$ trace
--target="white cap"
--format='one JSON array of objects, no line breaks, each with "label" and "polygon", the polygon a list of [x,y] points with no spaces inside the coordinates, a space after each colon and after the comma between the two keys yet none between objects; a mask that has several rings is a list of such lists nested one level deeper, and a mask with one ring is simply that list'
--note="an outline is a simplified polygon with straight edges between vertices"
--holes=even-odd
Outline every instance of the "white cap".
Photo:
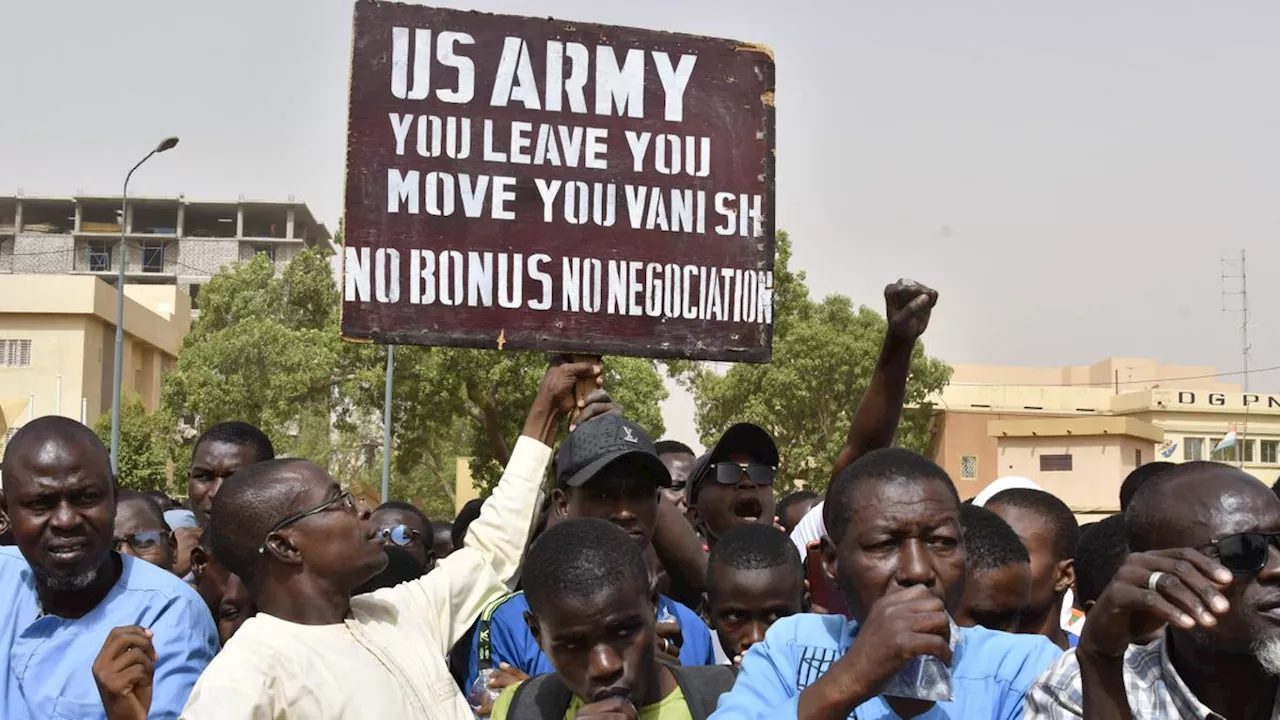
[{"label": "white cap", "polygon": [[984,488],[974,499],[972,505],[983,507],[993,497],[1004,490],[1015,489],[1021,489],[1044,490],[1037,484],[1026,477],[1012,476],[998,479]]}]

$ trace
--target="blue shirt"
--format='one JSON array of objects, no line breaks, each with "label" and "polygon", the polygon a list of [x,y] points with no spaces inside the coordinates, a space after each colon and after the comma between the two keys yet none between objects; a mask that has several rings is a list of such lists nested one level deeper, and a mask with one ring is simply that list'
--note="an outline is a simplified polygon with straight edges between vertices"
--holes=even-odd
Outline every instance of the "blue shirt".
[{"label": "blue shirt", "polygon": [[1079,642],[1079,636],[1075,634],[1068,631],[1064,631],[1066,635],[1068,640],[1069,648],[1074,648],[1078,646]]},{"label": "blue shirt", "polygon": [[112,628],[137,624],[152,631],[157,657],[149,718],[177,719],[197,679],[218,649],[218,638],[209,609],[194,590],[172,574],[149,563],[121,554],[122,574],[99,605],[78,620],[49,615],[42,617],[30,566],[16,547],[1,547],[0,552],[0,715],[7,720],[106,718],[91,668]]},{"label": "blue shirt", "polygon": [[[778,620],[767,632],[764,641],[753,645],[744,658],[734,689],[722,696],[712,720],[784,720],[797,717],[800,692],[820,678],[852,646],[858,626],[843,616],[802,614]],[[1030,685],[1063,653],[1046,638],[1036,635],[1015,635],[977,627],[960,629],[961,641],[954,652],[951,670],[953,701],[935,703],[928,712],[917,717],[922,720],[1014,720],[1023,718],[1024,696]],[[899,718],[879,695],[858,706],[850,717],[859,720],[884,720]]]},{"label": "blue shirt", "polygon": [[[556,671],[534,639],[523,615],[529,608],[524,592],[507,596],[492,613],[490,624],[491,667],[497,668],[502,661],[532,676]],[[680,655],[680,664],[688,666],[715,664],[710,632],[704,621],[689,608],[665,596],[659,595],[659,609],[665,609],[678,619],[683,639]],[[479,630],[484,621],[483,616],[470,633],[470,648],[463,691],[467,693],[478,676]]]}]

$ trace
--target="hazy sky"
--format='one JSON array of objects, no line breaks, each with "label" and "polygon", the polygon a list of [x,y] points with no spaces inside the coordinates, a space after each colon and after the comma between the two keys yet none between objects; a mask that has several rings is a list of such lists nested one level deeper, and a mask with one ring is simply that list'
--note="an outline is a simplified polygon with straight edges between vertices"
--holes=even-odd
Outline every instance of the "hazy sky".
[{"label": "hazy sky", "polygon": [[[1241,365],[1238,315],[1224,314],[1220,258],[1248,250],[1254,367],[1280,366],[1280,181],[1279,4],[1262,0],[1210,3],[1193,0],[917,3],[851,0],[475,0],[441,5],[641,26],[765,42],[777,55],[777,227],[791,231],[797,265],[807,271],[815,294],[841,292],[878,307],[883,284],[904,275],[936,286],[942,297],[926,340],[929,351],[953,363],[1083,364],[1118,354],[1236,371]],[[332,230],[341,212],[351,5],[350,0],[90,1],[0,2],[0,64],[0,193],[116,192],[126,170],[164,135],[181,135],[182,146],[139,171],[132,188],[146,194],[305,200]],[[690,440],[692,407],[684,397],[668,407],[669,434]],[[1280,371],[1254,375],[1255,389],[1280,390]]]}]

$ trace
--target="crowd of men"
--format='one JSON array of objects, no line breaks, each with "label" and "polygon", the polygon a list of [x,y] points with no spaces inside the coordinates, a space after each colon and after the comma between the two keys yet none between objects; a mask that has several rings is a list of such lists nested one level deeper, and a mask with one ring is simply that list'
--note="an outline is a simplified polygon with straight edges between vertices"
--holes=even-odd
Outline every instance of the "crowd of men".
[{"label": "crowd of men", "polygon": [[101,441],[84,425],[59,417],[36,418],[12,436],[2,460],[0,579],[0,717],[10,719],[277,718],[451,718],[620,720],[970,718],[1280,718],[1280,496],[1246,472],[1218,463],[1147,464],[1122,481],[1119,514],[1081,527],[1065,503],[1024,478],[1006,478],[964,502],[946,471],[919,454],[891,447],[900,418],[911,356],[938,296],[926,287],[899,282],[886,288],[888,328],[875,370],[834,463],[825,496],[802,492],[775,499],[779,449],[765,427],[735,424],[700,458],[678,441],[655,442],[610,399],[597,363],[552,362],[498,484],[488,497],[465,505],[452,523],[433,523],[411,504],[393,502],[364,511],[323,467],[302,458],[279,458],[266,434],[246,423],[215,424],[195,442],[185,508],[161,494],[120,490]]}]

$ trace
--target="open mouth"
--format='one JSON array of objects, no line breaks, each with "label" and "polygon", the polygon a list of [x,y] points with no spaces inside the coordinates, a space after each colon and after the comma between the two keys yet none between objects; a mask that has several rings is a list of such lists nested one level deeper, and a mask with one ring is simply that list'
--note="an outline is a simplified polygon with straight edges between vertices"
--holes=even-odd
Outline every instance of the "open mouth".
[{"label": "open mouth", "polygon": [[737,517],[751,522],[758,521],[763,513],[763,506],[759,499],[753,496],[743,496],[736,500],[733,506],[733,514]]},{"label": "open mouth", "polygon": [[74,543],[65,543],[48,547],[48,554],[58,561],[67,561],[76,559],[85,551],[88,546],[87,542],[78,542]]}]

